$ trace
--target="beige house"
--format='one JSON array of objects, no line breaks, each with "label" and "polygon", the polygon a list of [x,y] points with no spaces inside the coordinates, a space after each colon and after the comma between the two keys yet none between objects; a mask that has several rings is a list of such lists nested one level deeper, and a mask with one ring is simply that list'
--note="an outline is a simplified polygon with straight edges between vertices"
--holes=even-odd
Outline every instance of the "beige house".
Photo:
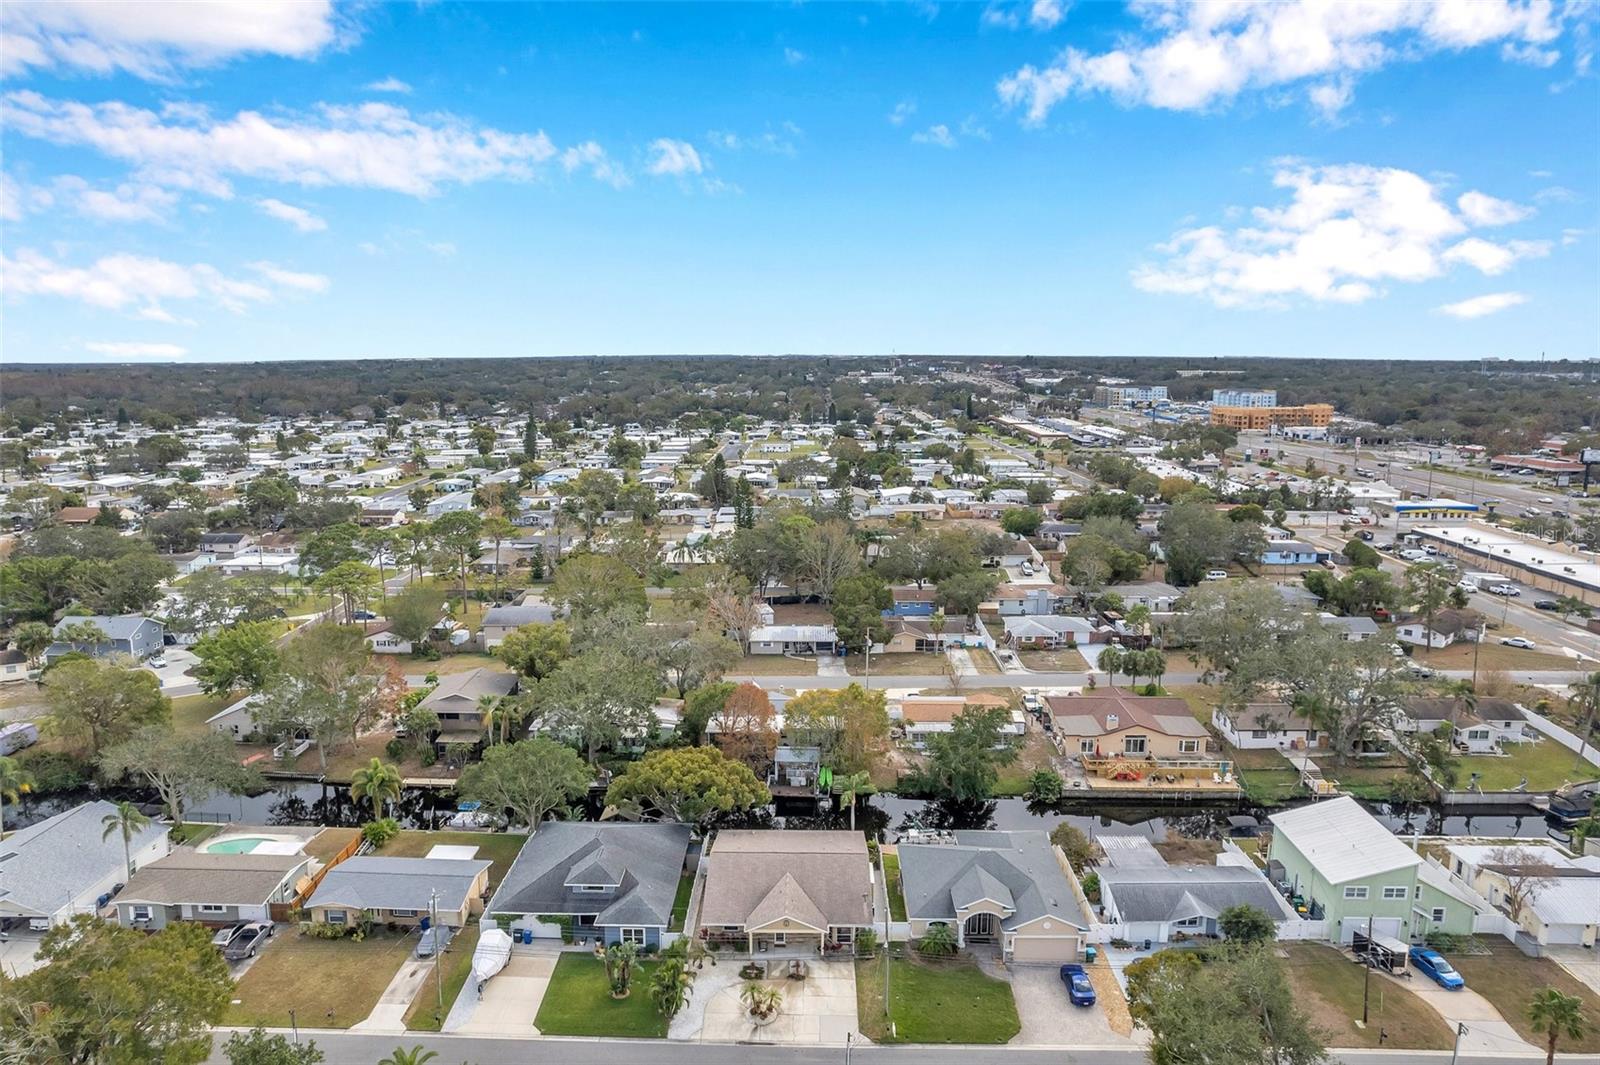
[{"label": "beige house", "polygon": [[314,922],[353,927],[365,920],[383,924],[417,925],[432,912],[440,923],[457,929],[465,926],[470,918],[483,913],[490,861],[449,857],[403,858],[366,855],[349,859],[328,871],[304,907],[308,918]]},{"label": "beige house", "polygon": [[1192,714],[1185,699],[1168,697],[1141,697],[1120,691],[1102,695],[1046,697],[1045,702],[1054,719],[1054,735],[1061,750],[1069,756],[1149,758],[1175,760],[1203,758],[1208,731]]},{"label": "beige house", "polygon": [[788,831],[723,830],[712,841],[699,919],[700,936],[757,954],[777,951],[819,954],[853,942],[858,931],[870,927],[873,871],[863,835],[846,831]]}]

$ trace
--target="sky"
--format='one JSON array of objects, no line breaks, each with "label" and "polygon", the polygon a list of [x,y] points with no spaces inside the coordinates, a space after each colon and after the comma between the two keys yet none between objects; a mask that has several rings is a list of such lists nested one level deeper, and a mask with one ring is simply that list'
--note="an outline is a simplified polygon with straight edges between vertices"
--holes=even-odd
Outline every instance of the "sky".
[{"label": "sky", "polygon": [[164,4],[13,0],[0,7],[0,361],[39,362],[646,354],[1255,355],[1417,358],[1593,358],[1600,354],[1600,74],[1593,63],[1600,7],[1577,0],[1291,3],[986,3],[602,4],[256,2]]}]

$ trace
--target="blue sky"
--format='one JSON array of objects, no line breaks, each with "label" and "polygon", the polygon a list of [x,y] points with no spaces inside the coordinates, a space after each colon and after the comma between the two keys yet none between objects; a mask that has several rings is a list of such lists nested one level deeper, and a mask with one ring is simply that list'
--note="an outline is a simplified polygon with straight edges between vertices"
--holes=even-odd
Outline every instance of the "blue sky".
[{"label": "blue sky", "polygon": [[1302,5],[808,4],[42,5],[26,0],[0,9],[4,360],[20,362],[680,353],[1216,354],[1415,357],[1594,357],[1600,353],[1600,86],[1591,65],[1599,18],[1585,5],[1533,2]]}]

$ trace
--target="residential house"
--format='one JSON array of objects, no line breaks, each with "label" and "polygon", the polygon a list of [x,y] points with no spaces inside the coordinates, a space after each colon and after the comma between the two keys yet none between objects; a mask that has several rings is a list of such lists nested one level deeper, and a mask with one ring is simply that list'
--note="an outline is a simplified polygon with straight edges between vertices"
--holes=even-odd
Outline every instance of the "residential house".
[{"label": "residential house", "polygon": [[1071,600],[1071,592],[1066,586],[1058,584],[1003,584],[997,587],[991,601],[995,603],[998,614],[1003,617],[1050,615],[1066,609]]},{"label": "residential house", "polygon": [[223,532],[208,532],[201,535],[199,542],[199,550],[213,554],[219,558],[231,559],[255,545],[255,541],[249,534],[241,532],[227,531]]},{"label": "residential house", "polygon": [[1263,749],[1296,750],[1327,747],[1327,734],[1316,726],[1305,714],[1282,703],[1252,703],[1239,708],[1219,706],[1212,710],[1211,722],[1229,743],[1237,749]]},{"label": "residential house", "polygon": [[1361,642],[1379,636],[1378,624],[1371,618],[1366,616],[1337,616],[1321,611],[1318,616],[1323,625],[1341,631],[1345,639],[1350,642]]},{"label": "residential house", "polygon": [[21,925],[37,931],[69,920],[73,915],[97,913],[119,885],[129,880],[129,861],[134,871],[170,853],[168,825],[154,820],[133,834],[126,853],[120,831],[106,832],[105,818],[116,813],[117,807],[107,800],[85,803],[30,826],[12,832],[0,842],[0,929]]},{"label": "residential house", "polygon": [[262,697],[257,693],[251,693],[233,702],[210,717],[205,722],[207,727],[228,737],[236,742],[248,742],[258,735],[253,709]]},{"label": "residential house", "polygon": [[1162,944],[1192,936],[1220,936],[1219,917],[1224,910],[1240,904],[1257,908],[1278,923],[1295,918],[1295,913],[1257,870],[1234,865],[1174,866],[1164,864],[1134,867],[1109,866],[1097,870],[1101,886],[1101,908],[1106,922],[1120,926],[1119,935],[1124,940]]},{"label": "residential house", "polygon": [[1506,846],[1482,845],[1447,845],[1445,866],[1453,877],[1487,898],[1489,903],[1512,920],[1540,946],[1571,945],[1595,948],[1600,927],[1600,857],[1591,856],[1574,858],[1548,843],[1542,841]]},{"label": "residential house", "polygon": [[1311,566],[1331,557],[1330,553],[1301,541],[1287,540],[1270,540],[1266,543],[1260,560],[1265,566]]},{"label": "residential house", "polygon": [[424,509],[428,519],[434,519],[449,513],[473,510],[472,492],[468,490],[446,492],[427,501]]},{"label": "residential house", "polygon": [[625,942],[657,950],[672,921],[674,902],[682,877],[692,834],[689,825],[674,823],[645,823],[554,821],[543,824],[526,842],[487,906],[486,916],[494,921],[509,918],[512,927],[532,927],[554,918],[565,918],[576,940],[596,939],[605,943]]},{"label": "residential house", "polygon": [[705,938],[757,953],[795,950],[817,954],[852,943],[859,931],[872,927],[873,869],[863,835],[857,832],[805,830],[721,830],[714,839],[706,862],[707,870],[699,916],[700,932]]},{"label": "residential house", "polygon": [[976,631],[971,617],[964,615],[946,616],[936,632],[933,617],[896,617],[887,619],[886,625],[891,635],[883,644],[874,647],[874,653],[940,653],[951,647],[983,646],[983,637]]},{"label": "residential house", "polygon": [[837,631],[832,624],[814,624],[810,625],[763,625],[752,629],[748,653],[765,655],[772,654],[805,655],[832,654],[837,650],[839,642]]},{"label": "residential house", "polygon": [[1404,733],[1435,732],[1447,725],[1452,726],[1451,738],[1456,747],[1472,754],[1498,753],[1506,743],[1537,742],[1542,735],[1527,724],[1525,709],[1509,698],[1485,696],[1477,699],[1475,708],[1464,699],[1453,697],[1412,697],[1402,700],[1390,722],[1395,731]]},{"label": "residential house", "polygon": [[28,658],[20,651],[13,649],[0,650],[0,683],[28,680]]},{"label": "residential house", "polygon": [[[980,693],[968,696],[905,696],[889,706],[889,715],[892,726],[897,724],[903,731],[907,745],[919,749],[925,748],[930,736],[951,731],[955,717],[971,709],[982,709],[995,706],[1006,708],[1010,705],[1000,696]],[[1026,735],[1025,714],[1019,709],[1008,709],[1008,719],[1001,729],[997,750]]]},{"label": "residential house", "polygon": [[414,653],[414,642],[393,631],[388,621],[380,621],[367,626],[365,638],[367,644],[373,653],[398,655]]},{"label": "residential house", "polygon": [[1059,964],[1080,958],[1087,924],[1075,898],[1067,865],[1043,831],[1023,831],[957,831],[951,840],[928,844],[900,842],[898,849],[902,885],[912,937],[921,938],[934,924],[952,925],[959,945],[998,943],[1005,962]]},{"label": "residential house", "polygon": [[1165,697],[1139,697],[1115,691],[1108,694],[1077,696],[1047,696],[1044,702],[1053,719],[1053,735],[1060,750],[1069,756],[1149,758],[1175,760],[1202,758],[1209,732],[1193,716],[1184,699]]},{"label": "residential house", "polygon": [[485,612],[479,632],[479,639],[485,649],[491,650],[500,646],[508,634],[526,625],[553,622],[555,618],[555,610],[545,603],[532,603],[523,605],[500,605],[491,607]]},{"label": "residential house", "polygon": [[909,585],[890,588],[893,604],[883,614],[894,617],[927,617],[936,612],[938,596],[936,588],[932,586],[922,587]]},{"label": "residential house", "polygon": [[118,922],[124,926],[154,931],[180,920],[213,925],[272,920],[272,906],[286,906],[295,900],[297,884],[310,873],[313,859],[307,854],[199,852],[185,849],[174,852],[138,870],[115,900]]},{"label": "residential house", "polygon": [[1181,589],[1159,580],[1111,585],[1104,589],[1105,594],[1116,594],[1123,602],[1124,610],[1137,606],[1144,606],[1153,613],[1166,613],[1172,611],[1183,594]]},{"label": "residential house", "polygon": [[[130,655],[142,661],[162,651],[164,627],[153,619],[139,615],[121,616],[65,616],[56,626],[54,632],[58,640],[46,649],[44,656],[48,663],[70,652],[81,652],[94,657],[104,657],[112,655]],[[96,643],[82,641],[68,642],[61,639],[62,632],[68,627],[91,622],[105,634],[105,639]]]},{"label": "residential house", "polygon": [[1459,641],[1472,642],[1476,640],[1481,618],[1476,612],[1468,610],[1442,609],[1436,612],[1429,628],[1429,621],[1423,614],[1409,615],[1401,618],[1395,630],[1396,639],[1408,644],[1438,649],[1450,646]]},{"label": "residential house", "polygon": [[1056,615],[1026,615],[1003,617],[1003,640],[1010,647],[1030,650],[1069,648],[1082,644],[1108,642],[1112,631],[1084,617]]},{"label": "residential house", "polygon": [[1473,931],[1477,910],[1470,894],[1451,887],[1448,875],[1428,872],[1428,864],[1350,797],[1342,796],[1270,815],[1273,831],[1270,844],[1268,876],[1291,901],[1299,899],[1310,919],[1326,921],[1327,937],[1344,945],[1358,932],[1416,941],[1435,931],[1466,935]]},{"label": "residential house", "polygon": [[415,926],[436,913],[438,924],[458,929],[482,912],[491,862],[487,860],[445,857],[404,858],[367,855],[350,858],[327,871],[303,909],[312,922],[352,927],[366,920]]},{"label": "residential house", "polygon": [[433,711],[440,719],[440,730],[435,744],[442,756],[445,748],[454,745],[474,746],[485,738],[486,729],[484,700],[502,698],[516,692],[519,677],[512,672],[480,667],[466,672],[446,675],[419,705]]}]

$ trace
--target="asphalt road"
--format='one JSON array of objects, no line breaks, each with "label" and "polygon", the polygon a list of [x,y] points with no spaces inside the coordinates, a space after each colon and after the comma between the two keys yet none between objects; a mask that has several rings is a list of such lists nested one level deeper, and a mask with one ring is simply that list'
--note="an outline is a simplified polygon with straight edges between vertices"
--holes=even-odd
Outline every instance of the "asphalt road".
[{"label": "asphalt road", "polygon": [[[437,1065],[523,1065],[540,1060],[567,1065],[842,1065],[847,1061],[861,1065],[1143,1065],[1149,1060],[1142,1048],[1099,1048],[917,1045],[913,1046],[783,1046],[752,1044],[718,1044],[643,1040],[535,1039],[407,1034],[401,1036],[302,1030],[300,1039],[315,1041],[329,1065],[374,1065],[398,1047],[420,1046],[438,1052]],[[1450,1052],[1335,1050],[1333,1059],[1346,1065],[1400,1065],[1404,1063],[1451,1062]],[[1544,1054],[1463,1054],[1459,1058],[1460,1065],[1518,1065],[1544,1061]],[[1561,1055],[1563,1065],[1600,1065],[1600,1055]],[[227,1034],[218,1032],[210,1063],[227,1065],[221,1049]]]}]

